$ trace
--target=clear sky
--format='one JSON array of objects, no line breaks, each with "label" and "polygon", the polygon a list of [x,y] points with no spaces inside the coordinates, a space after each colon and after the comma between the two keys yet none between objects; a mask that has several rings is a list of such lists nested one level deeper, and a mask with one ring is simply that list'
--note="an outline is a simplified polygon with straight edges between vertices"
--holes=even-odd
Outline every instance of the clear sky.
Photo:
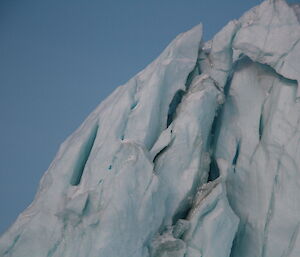
[{"label": "clear sky", "polygon": [[154,59],[176,35],[202,22],[204,26],[204,38],[209,39],[230,20],[238,17],[251,7],[261,2],[257,0],[124,0],[0,0],[0,154],[0,234],[4,232],[22,210],[32,201],[40,179],[52,160],[59,146],[69,134],[76,129],[88,114],[119,85],[124,83]]}]

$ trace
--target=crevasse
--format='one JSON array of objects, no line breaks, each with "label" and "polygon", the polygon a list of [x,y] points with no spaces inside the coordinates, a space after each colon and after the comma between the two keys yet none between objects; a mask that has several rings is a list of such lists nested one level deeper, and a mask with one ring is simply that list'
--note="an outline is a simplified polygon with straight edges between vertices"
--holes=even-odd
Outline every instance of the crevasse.
[{"label": "crevasse", "polygon": [[238,20],[231,21],[209,42],[203,43],[201,24],[177,37],[156,60],[124,85],[116,89],[61,146],[54,160],[43,177],[33,203],[22,213],[11,227],[0,239],[0,257],[11,257],[198,257],[299,257],[300,195],[300,110],[298,82],[300,78],[300,26],[298,21],[299,5],[289,6],[284,0],[268,0],[246,13]]}]

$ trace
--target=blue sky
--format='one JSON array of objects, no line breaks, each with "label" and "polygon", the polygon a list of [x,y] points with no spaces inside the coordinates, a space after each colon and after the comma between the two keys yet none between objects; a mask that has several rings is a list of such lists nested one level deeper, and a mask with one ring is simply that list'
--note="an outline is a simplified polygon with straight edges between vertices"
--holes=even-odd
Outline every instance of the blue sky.
[{"label": "blue sky", "polygon": [[204,36],[207,41],[230,20],[238,17],[251,7],[261,2],[257,0],[246,1],[238,0],[155,0],[149,1],[141,0],[0,0],[0,141],[1,145],[0,152],[0,234],[5,231],[23,209],[32,201],[40,179],[54,157],[59,146],[80,124],[93,109],[119,85],[124,83],[154,59],[176,35],[202,22],[204,26]]}]

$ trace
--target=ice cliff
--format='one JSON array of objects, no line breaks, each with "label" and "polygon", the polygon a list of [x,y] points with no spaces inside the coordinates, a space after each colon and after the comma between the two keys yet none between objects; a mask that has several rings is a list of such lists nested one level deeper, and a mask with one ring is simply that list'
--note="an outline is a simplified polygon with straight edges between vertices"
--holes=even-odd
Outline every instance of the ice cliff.
[{"label": "ice cliff", "polygon": [[300,146],[300,91],[298,84],[300,77],[300,43],[299,5],[288,5],[284,0],[268,0],[244,14],[239,20],[230,21],[210,42],[203,43],[201,24],[177,37],[156,60],[124,85],[114,91],[61,146],[54,160],[40,182],[40,186],[33,202],[18,218],[14,224],[0,239],[0,257],[7,257],[300,257]]}]

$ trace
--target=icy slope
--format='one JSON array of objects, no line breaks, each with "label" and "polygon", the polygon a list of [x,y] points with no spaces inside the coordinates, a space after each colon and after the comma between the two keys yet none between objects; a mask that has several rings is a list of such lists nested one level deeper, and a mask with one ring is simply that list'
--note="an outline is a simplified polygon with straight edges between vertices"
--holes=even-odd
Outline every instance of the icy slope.
[{"label": "icy slope", "polygon": [[120,87],[91,114],[77,131],[66,140],[43,178],[34,201],[18,218],[14,225],[0,238],[0,257],[208,257],[300,257],[300,245],[298,235],[300,224],[300,110],[298,82],[300,78],[300,26],[297,18],[298,6],[289,7],[283,0],[268,0],[248,12],[240,19],[231,22],[210,41],[204,44],[201,39],[202,27],[198,26],[187,32],[178,36],[154,62],[124,85]]}]

